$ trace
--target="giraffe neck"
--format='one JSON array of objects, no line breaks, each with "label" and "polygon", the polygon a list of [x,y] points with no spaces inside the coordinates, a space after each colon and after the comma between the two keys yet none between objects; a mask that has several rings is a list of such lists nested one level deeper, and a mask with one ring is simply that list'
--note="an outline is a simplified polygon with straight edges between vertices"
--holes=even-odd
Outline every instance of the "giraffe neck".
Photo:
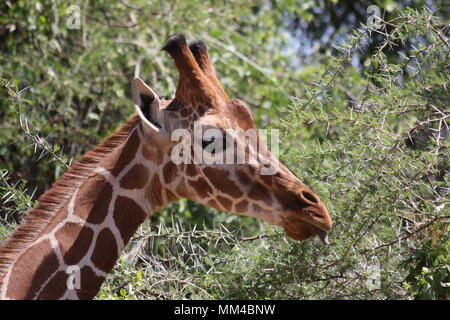
[{"label": "giraffe neck", "polygon": [[151,212],[176,199],[175,195],[162,187],[160,176],[166,155],[162,155],[146,141],[143,145],[144,132],[138,124],[123,144],[105,157],[72,194],[42,229],[35,239],[25,246],[10,265],[1,281],[0,298],[5,299],[92,299],[98,292],[106,277],[113,267],[121,252],[139,226]]}]

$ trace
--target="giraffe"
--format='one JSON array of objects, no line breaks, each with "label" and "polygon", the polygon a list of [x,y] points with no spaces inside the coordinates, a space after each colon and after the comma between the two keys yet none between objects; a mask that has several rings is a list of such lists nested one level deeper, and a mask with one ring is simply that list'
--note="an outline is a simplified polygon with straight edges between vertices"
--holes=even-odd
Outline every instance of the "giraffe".
[{"label": "giraffe", "polygon": [[[256,138],[260,147],[256,157],[244,163],[175,163],[173,155],[178,143],[171,136],[178,128],[192,133],[195,124],[220,131],[238,129],[247,130],[256,128],[251,112],[244,102],[237,99],[231,100],[219,82],[204,41],[194,41],[188,45],[183,34],[170,37],[163,49],[172,57],[179,72],[179,82],[173,99],[160,98],[141,78],[134,78],[132,85],[132,96],[137,113],[102,143],[89,151],[55,182],[51,188],[39,198],[38,205],[27,214],[24,220],[0,248],[0,299],[93,299],[127,243],[142,222],[153,212],[181,198],[187,198],[217,209],[255,217],[284,229],[287,235],[296,240],[303,240],[317,235],[326,243],[326,233],[333,225],[325,204],[270,152],[258,134]],[[237,142],[231,146],[224,144],[207,152],[208,146],[216,140],[210,136],[185,151],[189,155],[197,145],[206,154],[223,155],[227,149],[242,148],[247,159],[251,149]],[[275,174],[262,174],[262,170],[272,163],[277,163]]]}]

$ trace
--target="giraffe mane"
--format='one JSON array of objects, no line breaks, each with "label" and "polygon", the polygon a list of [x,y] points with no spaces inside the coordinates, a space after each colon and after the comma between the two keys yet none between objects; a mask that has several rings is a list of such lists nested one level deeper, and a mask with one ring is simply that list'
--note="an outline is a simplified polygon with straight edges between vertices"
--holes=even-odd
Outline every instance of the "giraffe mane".
[{"label": "giraffe mane", "polygon": [[57,213],[71,197],[74,193],[103,159],[126,140],[133,130],[141,121],[138,115],[134,115],[124,124],[105,140],[86,153],[69,168],[57,181],[53,183],[52,187],[41,196],[36,207],[29,210],[24,219],[14,232],[2,243],[0,243],[0,287],[2,286],[4,277],[9,267],[22,252],[25,247],[36,239],[48,223],[54,218]]}]

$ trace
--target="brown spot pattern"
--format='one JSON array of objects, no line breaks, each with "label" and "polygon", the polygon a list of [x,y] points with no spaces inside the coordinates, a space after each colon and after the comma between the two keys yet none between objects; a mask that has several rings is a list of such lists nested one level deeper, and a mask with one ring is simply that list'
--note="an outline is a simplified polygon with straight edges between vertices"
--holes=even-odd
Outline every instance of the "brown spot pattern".
[{"label": "brown spot pattern", "polygon": [[88,250],[92,241],[94,234],[92,230],[87,227],[83,227],[79,225],[74,223],[68,222],[60,229],[56,232],[55,237],[59,244],[63,258],[65,263],[69,265],[73,265],[77,263],[84,257]]},{"label": "brown spot pattern", "polygon": [[260,175],[261,179],[267,186],[271,187],[273,184],[274,179],[273,175]]},{"label": "brown spot pattern", "polygon": [[199,197],[202,198],[206,197],[213,193],[213,190],[205,180],[201,178],[198,179],[194,181],[189,181],[189,183],[194,189]]},{"label": "brown spot pattern", "polygon": [[181,110],[180,115],[182,116],[180,117],[185,117],[191,114],[192,110],[190,110],[190,108],[186,106],[184,106]]},{"label": "brown spot pattern", "polygon": [[253,185],[248,195],[251,198],[258,201],[263,201],[269,204],[270,204],[270,195],[269,193],[264,186],[258,183],[258,184]]},{"label": "brown spot pattern", "polygon": [[152,205],[155,208],[163,205],[162,194],[162,185],[160,179],[158,175],[155,175],[152,179],[148,189],[146,191],[148,199],[149,198]]},{"label": "brown spot pattern", "polygon": [[80,274],[80,288],[77,292],[79,299],[84,300],[90,300],[94,298],[98,292],[105,278],[97,276],[94,272],[89,266],[86,266],[81,269]]},{"label": "brown spot pattern", "polygon": [[236,198],[240,197],[244,194],[242,192],[233,181],[228,178],[228,174],[225,170],[215,169],[208,167],[203,170],[205,174],[209,180],[214,186],[215,188]]},{"label": "brown spot pattern", "polygon": [[129,170],[121,180],[120,182],[120,186],[125,189],[139,189],[143,188],[146,184],[148,180],[149,176],[149,172],[148,170],[144,165],[140,164],[136,164]]},{"label": "brown spot pattern", "polygon": [[44,241],[34,245],[25,251],[25,253],[17,260],[12,269],[7,290],[7,297],[14,299],[32,299],[51,274],[57,270],[58,266],[58,261],[48,240]]},{"label": "brown spot pattern", "polygon": [[83,183],[79,190],[75,200],[74,210],[74,214],[90,223],[99,224],[103,222],[108,212],[108,208],[112,198],[112,194],[113,190],[111,184],[106,181],[104,177],[100,175],[89,178],[85,183]]},{"label": "brown spot pattern", "polygon": [[209,206],[213,208],[215,208],[219,210],[221,210],[221,208],[218,204],[214,199],[212,199],[208,201],[207,204]]},{"label": "brown spot pattern", "polygon": [[181,180],[176,187],[176,192],[182,197],[186,197],[188,196],[187,187],[184,181],[182,180]]},{"label": "brown spot pattern", "polygon": [[176,201],[178,198],[175,194],[170,191],[171,190],[165,189],[166,193],[167,201],[170,202]]},{"label": "brown spot pattern", "polygon": [[229,199],[219,196],[217,196],[217,200],[226,210],[231,211],[232,209],[232,201],[229,200]]},{"label": "brown spot pattern", "polygon": [[118,250],[116,242],[114,236],[110,230],[105,227],[99,234],[97,238],[96,243],[91,259],[95,266],[101,270],[105,272],[109,273],[113,267],[118,257]]},{"label": "brown spot pattern", "polygon": [[46,285],[39,295],[38,299],[43,300],[55,300],[63,296],[67,289],[67,280],[69,276],[66,272],[62,271],[58,271]]},{"label": "brown spot pattern", "polygon": [[167,184],[171,183],[176,173],[176,168],[175,164],[171,161],[168,161],[163,168],[163,173],[164,179]]},{"label": "brown spot pattern", "polygon": [[195,165],[193,164],[186,164],[186,166],[185,171],[188,176],[193,177],[197,175],[198,173],[198,172]]},{"label": "brown spot pattern", "polygon": [[113,215],[115,223],[119,230],[125,245],[127,243],[140,224],[144,221],[147,216],[143,209],[133,200],[129,198],[118,196],[114,206],[114,211]]},{"label": "brown spot pattern", "polygon": [[238,178],[240,183],[244,185],[247,185],[251,183],[252,182],[250,178],[245,171],[241,170],[236,170],[236,174]]},{"label": "brown spot pattern", "polygon": [[119,155],[118,159],[115,163],[114,167],[110,170],[113,175],[116,176],[133,160],[135,156],[139,146],[139,138],[137,130],[134,130],[126,142]]},{"label": "brown spot pattern", "polygon": [[246,212],[247,210],[248,204],[247,200],[243,200],[241,201],[235,205],[235,211],[239,213]]}]

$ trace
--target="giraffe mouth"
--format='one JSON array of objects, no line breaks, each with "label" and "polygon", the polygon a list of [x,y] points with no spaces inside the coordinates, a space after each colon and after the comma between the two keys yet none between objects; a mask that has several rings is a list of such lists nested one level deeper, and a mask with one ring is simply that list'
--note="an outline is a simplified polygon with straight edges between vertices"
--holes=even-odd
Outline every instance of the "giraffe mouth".
[{"label": "giraffe mouth", "polygon": [[303,220],[294,219],[296,220],[286,220],[283,227],[287,235],[292,238],[299,241],[304,240],[317,235],[322,242],[326,245],[330,244],[329,243],[328,236],[327,232],[311,223],[312,222],[301,221]]},{"label": "giraffe mouth", "polygon": [[324,231],[314,226],[314,228],[313,226],[315,232],[323,243],[327,245],[329,244],[328,234]]}]

